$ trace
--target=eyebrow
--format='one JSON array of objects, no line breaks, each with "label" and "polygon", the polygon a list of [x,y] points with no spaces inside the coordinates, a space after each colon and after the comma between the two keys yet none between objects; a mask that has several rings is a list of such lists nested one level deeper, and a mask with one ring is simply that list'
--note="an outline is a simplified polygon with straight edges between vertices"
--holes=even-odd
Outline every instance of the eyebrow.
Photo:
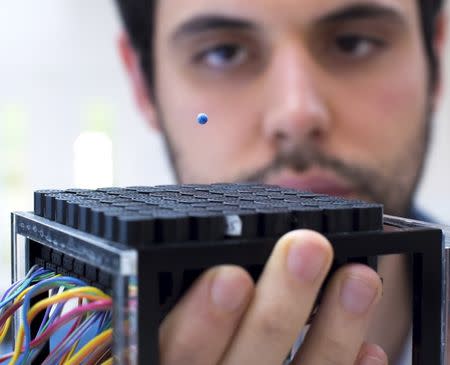
[{"label": "eyebrow", "polygon": [[374,4],[353,4],[339,9],[319,18],[318,23],[335,23],[355,20],[374,19],[390,19],[398,23],[406,24],[407,21],[404,15],[396,8],[384,5]]},{"label": "eyebrow", "polygon": [[[254,30],[258,28],[256,24],[246,19],[222,15],[210,14],[196,16],[186,21],[176,28],[171,37],[175,42],[185,37],[199,34],[215,30]],[[390,19],[398,23],[406,24],[407,20],[403,14],[396,8],[384,5],[374,4],[352,4],[338,9],[318,18],[317,23],[322,24],[335,23],[355,20],[374,19]]]},{"label": "eyebrow", "polygon": [[198,34],[214,30],[228,30],[232,29],[237,30],[252,30],[258,28],[255,24],[247,20],[238,18],[219,15],[201,15],[190,19],[180,25],[173,33],[172,38],[175,41],[186,36]]}]

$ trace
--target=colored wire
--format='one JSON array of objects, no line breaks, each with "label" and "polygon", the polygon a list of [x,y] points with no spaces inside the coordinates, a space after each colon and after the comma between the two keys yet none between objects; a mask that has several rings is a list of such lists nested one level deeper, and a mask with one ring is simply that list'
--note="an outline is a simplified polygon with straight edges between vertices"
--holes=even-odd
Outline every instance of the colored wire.
[{"label": "colored wire", "polygon": [[22,291],[34,281],[39,280],[47,274],[51,273],[43,269],[39,269],[35,271],[32,269],[22,281],[16,283],[16,286],[11,287],[9,291],[6,292],[2,299],[0,303],[0,309],[15,299],[19,295],[20,295]]},{"label": "colored wire", "polygon": [[[59,319],[54,323],[43,333],[41,337],[37,338],[32,342],[32,346],[46,341],[54,331],[81,314],[88,312],[106,310],[110,310],[112,304],[111,300],[103,300],[80,307],[74,309]],[[83,326],[78,325],[78,329],[74,333],[74,325],[67,335],[54,350],[50,354],[48,358],[49,364],[56,363],[56,359],[64,355],[66,351],[67,346],[61,348],[62,345],[67,342],[69,349],[71,343],[78,341],[87,330],[92,327],[95,322],[100,320],[102,314],[98,314],[93,322],[91,323],[86,322]],[[71,353],[76,347],[76,342],[72,347]],[[72,334],[72,337],[67,337]]]},{"label": "colored wire", "polygon": [[[71,287],[72,285],[76,285],[85,286],[86,284],[80,280],[74,278],[66,277],[59,277],[45,280],[37,284],[33,287],[25,294],[24,298],[24,302],[22,308],[22,318],[24,319],[18,333],[18,339],[16,339],[16,345],[20,343],[20,346],[16,346],[15,351],[14,360],[20,353],[23,339],[22,337],[25,332],[24,355],[23,359],[25,359],[30,349],[31,335],[31,331],[27,314],[28,310],[29,312],[30,301],[33,296],[38,290],[51,284],[60,286],[65,287]],[[53,299],[52,303],[56,302],[54,297],[43,300],[45,301]],[[66,293],[62,293],[60,296],[64,295]],[[20,364],[23,364],[23,361],[20,361]]]},{"label": "colored wire", "polygon": [[97,365],[104,361],[106,359],[110,357],[109,351],[110,347],[110,343],[106,343],[102,346],[100,346],[96,349],[95,349],[93,353],[89,355],[89,359],[86,361],[84,365]]},{"label": "colored wire", "polygon": [[75,329],[67,338],[67,339],[62,342],[60,342],[58,346],[54,349],[50,353],[45,361],[42,365],[52,365],[59,362],[63,357],[64,359],[64,354],[68,353],[78,340],[83,337],[90,328],[95,324],[96,318],[95,316],[92,316],[78,326]]},{"label": "colored wire", "polygon": [[[23,303],[23,299],[22,299],[25,293],[31,289],[32,288],[27,288],[25,291],[18,296],[17,297],[14,303],[8,307],[0,317],[0,328],[4,328],[5,331],[7,331],[9,327],[11,320],[11,316],[21,307]],[[39,295],[46,292],[49,289],[46,287],[44,287],[37,291],[36,295]],[[5,329],[5,325],[7,326]]]},{"label": "colored wire", "polygon": [[[50,352],[41,365],[65,365],[82,364],[87,365],[112,364],[111,349],[112,327],[112,299],[99,289],[89,286],[81,280],[75,278],[62,276],[48,270],[36,266],[31,268],[23,279],[10,286],[0,299],[0,345],[4,340],[11,326],[12,316],[16,315],[20,323],[16,334],[14,351],[9,353],[0,355],[0,364],[8,360],[10,365],[28,364],[36,359],[51,339],[57,338],[58,342],[54,343]],[[40,322],[33,325],[39,329],[31,337],[31,326],[41,312]],[[46,293],[47,297],[41,300],[39,296]],[[59,335],[57,331],[64,331]],[[64,328],[69,324],[69,329]],[[93,339],[86,343],[89,338]]]},{"label": "colored wire", "polygon": [[[38,330],[38,334],[42,332],[44,329],[47,323],[50,322],[52,318],[56,318],[61,312],[64,306],[64,304],[57,304],[59,305],[55,308],[51,318],[50,319],[50,314],[53,307],[47,307],[44,317]],[[50,296],[53,296],[57,294],[59,289],[54,289],[50,291]]]},{"label": "colored wire", "polygon": [[89,354],[87,358],[86,357],[85,362],[83,365],[97,365],[99,364],[106,359],[107,359],[111,356],[110,351],[110,342],[106,342],[101,345],[95,348],[93,352]]},{"label": "colored wire", "polygon": [[38,268],[37,266],[33,266],[26,275],[24,279],[18,281],[11,286],[10,287],[4,294],[2,297],[2,302],[0,302],[0,307],[1,307],[3,302],[10,294],[12,292],[22,285],[24,281],[28,279],[34,272],[38,270]]},{"label": "colored wire", "polygon": [[78,351],[76,355],[70,358],[64,365],[75,365],[80,363],[85,356],[91,352],[93,352],[95,348],[103,344],[111,341],[112,337],[112,329],[108,329],[97,336],[86,344],[83,348]]},{"label": "colored wire", "polygon": [[110,310],[111,306],[111,300],[106,300],[90,304],[85,307],[79,307],[66,314],[60,318],[43,332],[42,335],[35,339],[32,343],[38,345],[47,340],[51,335],[53,333],[64,325],[69,322],[74,318],[80,315],[81,313],[89,311]]},{"label": "colored wire", "polygon": [[[98,289],[93,287],[85,287],[81,288],[75,288],[49,298],[40,301],[29,310],[29,298],[26,297],[33,294],[34,288],[25,296],[24,303],[22,307],[22,316],[26,319],[19,329],[16,341],[22,345],[23,334],[25,333],[24,354],[25,358],[30,349],[31,335],[30,323],[37,314],[40,311],[48,306],[65,300],[79,297],[94,300],[107,297],[106,295]],[[21,347],[17,345],[15,349],[15,354],[20,354]],[[89,308],[89,304],[85,307]]]},{"label": "colored wire", "polygon": [[[79,346],[80,340],[76,340],[73,344],[69,351],[67,353],[67,350],[59,362],[60,365],[64,364],[64,362],[74,354],[78,346]],[[65,342],[63,340],[63,342],[61,344]]]}]

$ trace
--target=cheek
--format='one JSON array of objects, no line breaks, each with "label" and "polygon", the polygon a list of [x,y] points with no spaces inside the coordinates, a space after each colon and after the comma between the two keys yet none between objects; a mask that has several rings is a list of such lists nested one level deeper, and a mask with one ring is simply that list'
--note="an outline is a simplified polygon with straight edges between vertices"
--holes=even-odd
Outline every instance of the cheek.
[{"label": "cheek", "polygon": [[426,123],[426,105],[427,101],[426,92],[426,82],[417,75],[422,73],[413,74],[407,72],[396,80],[393,75],[393,81],[390,86],[386,86],[380,90],[378,97],[374,96],[374,100],[378,105],[382,113],[379,118],[378,128],[380,133],[385,141],[386,155],[386,164],[390,159],[394,163],[398,163],[398,159],[408,154],[406,150],[411,151],[411,158],[416,158],[413,153],[421,142],[421,138],[424,132],[424,123]]},{"label": "cheek", "polygon": [[[353,158],[357,156],[365,163],[378,166],[385,169],[389,168],[393,169],[405,155],[405,151],[412,148],[418,143],[424,129],[426,101],[426,82],[409,71],[401,73],[387,75],[363,90],[354,92],[352,96],[348,94],[344,96],[348,100],[353,100],[352,106],[346,109],[340,119],[347,127],[340,132],[341,140],[354,148],[351,152]],[[358,98],[353,97],[358,94]]]},{"label": "cheek", "polygon": [[[246,97],[251,93],[246,90],[240,90],[232,93],[219,87],[215,89],[198,87],[186,82],[175,82],[171,79],[168,83],[179,85],[176,89],[163,87],[159,89],[159,100],[166,129],[177,157],[178,168],[187,179],[191,181],[198,180],[203,182],[212,180],[231,179],[246,165],[246,161],[261,139],[258,131],[260,118],[257,105],[254,105],[258,97]],[[206,113],[209,119],[206,125],[200,125],[197,121],[198,113]]]},{"label": "cheek", "polygon": [[[246,139],[255,134],[253,132],[256,124],[253,122],[256,118],[254,110],[248,103],[243,103],[248,106],[243,108],[242,101],[236,101],[231,98],[213,93],[204,93],[201,91],[190,91],[185,93],[179,90],[173,97],[176,100],[165,106],[165,110],[166,122],[169,126],[171,134],[175,137],[180,145],[188,145],[192,148],[192,141],[198,141],[207,146],[210,151],[232,149],[233,144],[237,144],[242,141],[250,142]],[[197,121],[197,115],[205,112],[208,116],[208,122],[204,125],[200,125]],[[193,137],[190,142],[185,139],[187,135]]]},{"label": "cheek", "polygon": [[[387,84],[380,88],[378,95],[374,95],[374,99],[386,116],[393,116],[380,121],[380,125],[384,127],[392,127],[407,132],[407,129],[417,129],[417,124],[422,123],[422,119],[426,105],[426,83],[417,76],[411,73],[403,77],[399,77],[389,85]],[[388,119],[394,119],[391,126],[387,123],[391,121]]]}]

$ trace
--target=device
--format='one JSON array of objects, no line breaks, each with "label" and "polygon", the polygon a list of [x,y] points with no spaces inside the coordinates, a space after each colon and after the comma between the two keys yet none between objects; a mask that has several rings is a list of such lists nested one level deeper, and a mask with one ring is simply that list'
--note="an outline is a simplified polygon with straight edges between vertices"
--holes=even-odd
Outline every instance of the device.
[{"label": "device", "polygon": [[208,185],[173,185],[149,187],[108,188],[93,190],[41,190],[34,193],[34,212],[12,213],[13,280],[20,280],[34,264],[60,274],[81,279],[111,295],[113,300],[113,334],[112,351],[115,364],[159,364],[158,329],[162,320],[192,283],[205,269],[222,264],[242,265],[256,281],[276,242],[283,234],[295,229],[310,229],[323,233],[334,246],[335,256],[332,271],[349,262],[361,262],[376,269],[378,260],[384,256],[402,254],[407,255],[411,268],[412,296],[411,301],[413,338],[412,365],[445,365],[447,360],[448,272],[448,252],[445,248],[450,247],[450,230],[444,227],[383,215],[383,205],[374,204],[266,185],[252,184],[212,184]]}]

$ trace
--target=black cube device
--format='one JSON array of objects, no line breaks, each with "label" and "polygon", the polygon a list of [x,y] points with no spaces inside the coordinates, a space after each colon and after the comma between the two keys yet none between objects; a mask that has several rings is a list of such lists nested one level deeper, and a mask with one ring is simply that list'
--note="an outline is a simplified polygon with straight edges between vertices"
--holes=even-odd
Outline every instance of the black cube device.
[{"label": "black cube device", "polygon": [[378,255],[407,254],[411,261],[413,289],[413,365],[444,365],[446,360],[447,318],[446,298],[447,294],[445,238],[449,237],[444,229],[393,217],[383,217],[383,206],[273,186],[250,184],[212,184],[208,185],[177,185],[149,187],[110,188],[92,190],[71,189],[36,191],[34,197],[34,213],[13,213],[12,221],[13,280],[22,279],[30,267],[36,264],[62,274],[80,278],[110,294],[113,298],[113,353],[115,364],[158,365],[158,329],[161,321],[192,283],[205,269],[222,264],[235,264],[246,268],[256,281],[279,236],[295,229],[311,229],[323,233],[332,243],[335,253],[333,269],[350,262],[364,263],[376,269]]}]

